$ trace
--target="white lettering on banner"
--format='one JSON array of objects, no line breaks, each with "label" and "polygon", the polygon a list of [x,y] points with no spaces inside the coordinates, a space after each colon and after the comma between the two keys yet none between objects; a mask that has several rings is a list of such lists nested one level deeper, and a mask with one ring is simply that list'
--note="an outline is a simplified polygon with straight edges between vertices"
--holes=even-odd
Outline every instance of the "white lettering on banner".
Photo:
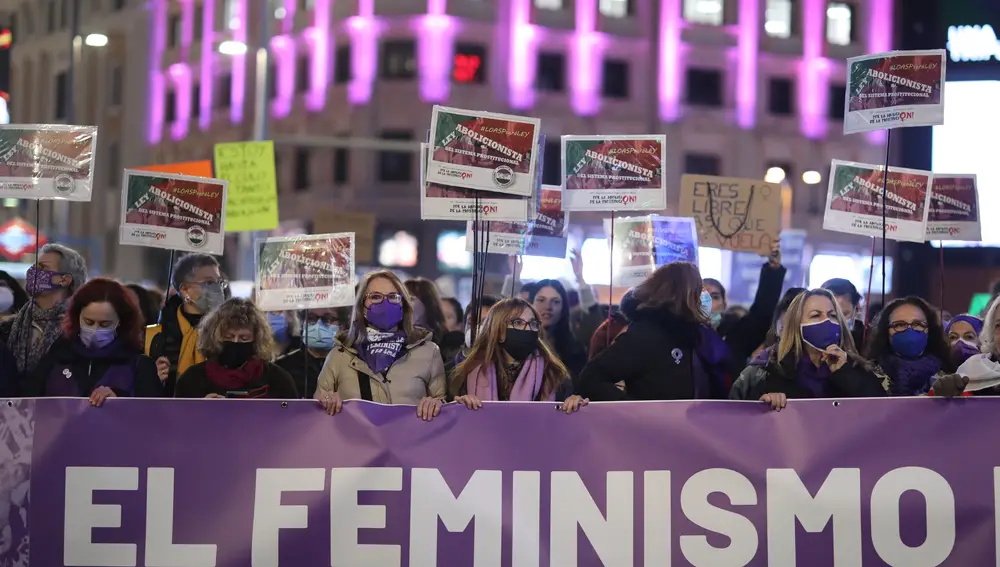
[{"label": "white lettering on banner", "polygon": [[217,567],[217,546],[210,544],[174,544],[173,539],[174,517],[174,468],[151,467],[147,471],[145,560],[145,567]]},{"label": "white lettering on banner", "polygon": [[503,483],[502,470],[476,470],[457,499],[438,469],[412,469],[410,516],[410,548],[409,567],[436,567],[438,563],[438,518],[449,532],[463,533],[474,519],[474,556],[472,567],[500,567],[501,561],[502,533]]},{"label": "white lettering on banner", "polygon": [[833,548],[834,567],[854,567],[862,565],[861,483],[860,469],[839,468],[832,470],[814,497],[810,494],[794,469],[770,469],[766,472],[768,563],[770,567],[796,567],[796,519],[807,533],[821,533],[832,520],[833,526]]},{"label": "white lettering on banner", "polygon": [[991,25],[987,24],[983,26],[977,25],[949,26],[947,48],[952,62],[981,62],[993,59],[1000,61],[1000,41]]},{"label": "white lettering on banner", "polygon": [[633,546],[621,544],[633,539],[634,496],[633,475],[632,471],[612,471],[607,473],[606,484],[606,517],[602,513],[577,472],[569,471],[556,471],[551,473],[550,566],[578,565],[577,534],[582,531],[605,567],[631,567],[633,563]]},{"label": "white lettering on banner", "polygon": [[332,468],[331,473],[331,494],[330,507],[331,529],[331,565],[376,565],[390,567],[401,565],[401,547],[396,545],[359,544],[358,539],[358,529],[385,529],[387,521],[386,507],[382,505],[358,505],[358,493],[364,491],[402,491],[403,469],[396,467],[356,467],[352,468]]},{"label": "white lettering on banner", "polygon": [[[871,532],[873,546],[880,557],[891,567],[937,567],[947,560],[954,548],[956,535],[954,494],[947,480],[935,471],[920,467],[903,467],[891,471],[881,477],[872,489],[871,498]],[[900,498],[906,491],[916,491],[922,495],[926,506],[926,537],[923,543],[916,547],[909,547],[902,540],[900,534]]]},{"label": "white lettering on banner", "polygon": [[93,528],[122,528],[122,510],[119,504],[94,504],[93,497],[95,491],[138,491],[139,467],[67,467],[65,481],[64,528],[64,566],[71,567],[105,566],[110,567],[135,567],[137,563],[137,545],[133,543],[93,543]]},{"label": "white lettering on banner", "polygon": [[[856,468],[834,468],[813,495],[794,469],[766,469],[763,486],[757,487],[744,475],[731,469],[703,469],[680,485],[679,510],[697,529],[674,535],[672,473],[668,470],[643,471],[643,494],[637,502],[633,471],[612,471],[605,474],[606,496],[599,506],[576,471],[545,472],[549,485],[548,526],[542,526],[542,472],[515,470],[509,478],[500,470],[475,470],[457,497],[438,468],[405,470],[399,467],[332,468],[329,474],[331,566],[401,567],[401,540],[386,544],[359,544],[359,530],[386,530],[389,515],[403,513],[398,494],[389,505],[359,505],[360,491],[403,492],[403,474],[409,474],[409,564],[415,567],[438,565],[438,525],[474,541],[473,557],[460,559],[471,567],[496,567],[502,564],[504,525],[511,527],[511,567],[566,567],[593,562],[578,555],[580,533],[605,567],[632,567],[635,563],[636,506],[642,506],[643,567],[670,567],[675,541],[686,563],[696,567],[742,566],[761,559],[758,528],[766,531],[766,559],[776,567],[796,566],[797,524],[808,534],[823,533],[832,522],[832,554],[834,567],[852,567],[861,564],[864,537],[861,510],[870,506],[870,540],[880,560],[891,567],[935,567],[950,559],[956,543],[955,494],[945,478],[929,468],[905,467],[886,472],[875,484],[869,496],[861,493],[861,471]],[[69,567],[137,567],[139,541],[94,541],[95,527],[110,533],[122,528],[122,504],[94,503],[96,491],[139,491],[139,467],[67,467],[65,482],[63,564]],[[278,566],[280,529],[307,529],[310,507],[318,511],[325,487],[327,468],[291,469],[257,469],[250,546],[252,567]],[[218,553],[216,544],[173,543],[175,495],[174,468],[148,468],[145,501],[145,567],[215,567]],[[904,512],[926,518],[926,538],[918,545],[903,541],[900,534],[901,496],[910,490],[922,494],[926,513]],[[283,492],[314,492],[309,504],[282,505]],[[994,468],[996,530],[1000,533],[1000,469]],[[510,518],[503,518],[505,482],[512,482]],[[720,534],[730,540],[726,547],[711,546],[705,532]],[[729,498],[729,505],[722,509],[708,500],[716,492]],[[548,553],[548,563],[542,564],[543,549]]]},{"label": "white lettering on banner", "polygon": [[752,506],[757,504],[757,494],[751,482],[743,475],[733,470],[716,468],[703,470],[693,475],[683,486],[680,499],[683,513],[691,522],[707,530],[727,536],[730,540],[730,545],[724,548],[717,548],[708,543],[707,537],[703,535],[682,535],[679,539],[680,549],[686,559],[695,567],[743,566],[749,564],[756,554],[758,546],[758,533],[752,522],[743,515],[714,506],[707,500],[710,494],[718,492],[726,495],[733,506]]},{"label": "white lettering on banner", "polygon": [[251,551],[251,567],[279,567],[279,531],[285,528],[308,528],[308,508],[304,505],[281,505],[282,492],[323,491],[325,482],[325,469],[311,468],[309,469],[257,469],[256,474]]}]

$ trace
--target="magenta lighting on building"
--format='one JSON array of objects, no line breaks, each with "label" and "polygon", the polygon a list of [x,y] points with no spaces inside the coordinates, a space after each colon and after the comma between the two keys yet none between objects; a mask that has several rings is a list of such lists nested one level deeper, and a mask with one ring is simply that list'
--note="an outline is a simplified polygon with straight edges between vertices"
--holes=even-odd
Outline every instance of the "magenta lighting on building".
[{"label": "magenta lighting on building", "polygon": [[747,130],[753,129],[755,125],[757,112],[757,82],[759,39],[761,26],[760,17],[760,2],[756,0],[739,0],[739,32],[737,50],[737,65],[736,116],[738,127]]},{"label": "magenta lighting on building", "polygon": [[800,132],[807,138],[816,139],[825,137],[827,132],[827,113],[829,93],[828,80],[829,64],[824,55],[826,17],[826,0],[803,0],[803,52],[799,72],[799,94]]},{"label": "magenta lighting on building", "polygon": [[148,98],[150,102],[150,109],[148,119],[148,125],[147,138],[150,143],[157,143],[161,141],[164,117],[164,110],[166,95],[166,82],[161,65],[166,42],[167,14],[167,0],[150,0],[151,22],[151,44],[150,48]]},{"label": "magenta lighting on building", "polygon": [[531,0],[509,0],[510,10],[510,24],[509,28],[510,38],[508,81],[508,102],[513,109],[524,110],[530,109],[534,104],[534,84],[536,68],[537,48],[536,33],[540,31],[531,24]]},{"label": "magenta lighting on building", "polygon": [[294,100],[295,90],[295,67],[296,47],[295,42],[286,35],[279,35],[270,39],[270,53],[274,63],[273,69],[276,75],[275,80],[276,87],[275,98],[271,105],[273,115],[277,118],[283,118],[290,114]]},{"label": "magenta lighting on building", "polygon": [[[892,50],[893,40],[893,0],[873,0],[869,5],[869,24],[867,49],[869,53],[878,53]],[[882,130],[868,132],[866,136],[870,143],[878,145],[887,143],[887,132]]]},{"label": "magenta lighting on building", "polygon": [[661,120],[665,122],[674,122],[680,118],[680,96],[682,81],[681,71],[683,58],[681,48],[681,7],[680,0],[660,0],[659,73],[658,82],[659,104],[659,112]]},{"label": "magenta lighting on building", "polygon": [[596,30],[597,0],[576,0],[574,7],[576,28],[572,41],[573,71],[570,76],[571,104],[573,110],[577,115],[592,116],[599,112],[601,104],[600,82],[603,69],[602,41]]},{"label": "magenta lighting on building", "polygon": [[305,99],[306,109],[312,112],[320,111],[324,108],[326,100],[326,91],[329,80],[329,57],[334,38],[330,26],[330,16],[331,0],[316,0],[314,4],[313,27],[305,32],[305,39],[311,50],[310,80],[309,91]]},{"label": "magenta lighting on building", "polygon": [[[246,89],[246,63],[247,55],[245,52],[229,56],[231,60],[232,84],[230,95],[230,121],[234,124],[242,122]],[[232,40],[247,45],[248,9],[248,0],[237,1],[234,18],[238,24],[232,29]],[[220,93],[220,96],[225,96],[225,93]]]},{"label": "magenta lighting on building", "polygon": [[365,104],[370,100],[376,75],[378,58],[378,37],[380,33],[380,23],[374,18],[374,0],[358,0],[358,15],[349,18],[347,22],[351,43],[352,76],[348,88],[348,101],[353,104]]},{"label": "magenta lighting on building", "polygon": [[450,91],[450,79],[453,63],[454,38],[456,31],[456,24],[453,18],[446,15],[446,0],[428,0],[428,13],[414,20],[413,24],[418,37],[417,44],[421,100],[434,103],[447,101]]},{"label": "magenta lighting on building", "polygon": [[190,48],[193,42],[194,36],[194,19],[195,6],[192,0],[182,0],[181,7],[182,26],[181,33],[181,41],[180,60],[187,63],[190,59]]},{"label": "magenta lighting on building", "polygon": [[175,120],[170,126],[172,139],[176,141],[184,138],[188,132],[192,106],[192,74],[191,69],[187,64],[177,63],[170,66],[169,74],[176,102]]},{"label": "magenta lighting on building", "polygon": [[[215,7],[213,2],[205,2],[202,6],[202,22],[203,28],[202,32],[200,82],[200,99],[194,102],[199,105],[198,124],[200,130],[204,131],[211,127],[213,94],[215,81],[213,71],[213,64],[215,60],[215,40],[214,25]],[[228,96],[227,92],[222,96]]]}]

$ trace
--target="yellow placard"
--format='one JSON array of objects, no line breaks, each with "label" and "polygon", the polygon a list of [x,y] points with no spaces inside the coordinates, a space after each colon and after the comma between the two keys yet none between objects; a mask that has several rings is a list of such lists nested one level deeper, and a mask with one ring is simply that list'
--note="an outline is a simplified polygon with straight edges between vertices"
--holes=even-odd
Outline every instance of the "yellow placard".
[{"label": "yellow placard", "polygon": [[226,232],[243,232],[261,230],[272,230],[278,227],[279,217],[273,141],[222,143],[214,145],[214,155],[216,178],[229,181],[226,208]]}]

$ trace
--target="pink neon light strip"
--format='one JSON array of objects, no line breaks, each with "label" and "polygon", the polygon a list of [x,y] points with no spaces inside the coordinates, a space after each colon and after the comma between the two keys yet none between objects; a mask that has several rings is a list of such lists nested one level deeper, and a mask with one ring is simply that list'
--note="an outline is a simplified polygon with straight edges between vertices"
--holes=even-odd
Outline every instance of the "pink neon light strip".
[{"label": "pink neon light strip", "polygon": [[601,103],[600,81],[603,66],[600,45],[600,39],[596,32],[597,4],[596,0],[577,0],[575,4],[576,28],[573,38],[573,72],[570,77],[571,85],[571,106],[577,114],[587,116],[593,115],[600,111]]},{"label": "pink neon light strip", "polygon": [[377,69],[378,36],[379,30],[374,15],[374,0],[358,0],[358,15],[349,19],[348,24],[351,37],[352,79],[348,87],[348,101],[353,104],[364,104],[370,100]]},{"label": "pink neon light strip", "polygon": [[803,0],[803,53],[799,71],[799,109],[800,131],[806,138],[815,139],[825,137],[827,130],[827,112],[829,96],[828,75],[828,63],[824,56],[826,16],[826,0]]},{"label": "pink neon light strip", "polygon": [[166,83],[162,68],[162,58],[166,43],[167,15],[167,0],[151,0],[152,25],[151,36],[151,45],[149,57],[149,83],[150,113],[148,117],[147,132],[147,140],[151,143],[158,143],[162,138],[166,93],[165,89]]},{"label": "pink neon light strip", "polygon": [[510,43],[508,56],[509,60],[509,83],[508,102],[513,109],[530,109],[534,104],[534,87],[537,46],[535,39],[536,30],[532,25],[530,20],[531,8],[531,0],[510,0]]},{"label": "pink neon light strip", "polygon": [[203,24],[201,54],[200,83],[200,99],[197,103],[200,111],[198,121],[199,129],[203,131],[211,127],[212,116],[212,99],[215,83],[213,71],[213,64],[216,58],[214,47],[215,40],[214,23],[215,7],[213,3],[207,2],[202,5],[203,15]]},{"label": "pink neon light strip", "polygon": [[[234,124],[242,122],[243,118],[244,103],[246,92],[246,72],[247,54],[231,55],[232,73],[232,88],[230,94],[230,121]],[[247,44],[248,9],[247,8],[248,0],[243,0],[237,3],[238,12],[237,17],[239,24],[236,28],[232,30],[233,41]]]},{"label": "pink neon light strip", "polygon": [[329,59],[330,47],[335,38],[330,27],[330,18],[331,0],[316,0],[314,8],[314,29],[307,36],[307,40],[311,40],[311,69],[310,88],[305,102],[308,110],[314,112],[322,110],[326,102],[326,89],[329,82]]},{"label": "pink neon light strip", "polygon": [[295,66],[296,50],[294,42],[287,36],[282,35],[271,38],[271,55],[274,59],[274,71],[277,75],[275,99],[271,105],[273,115],[279,118],[287,116],[291,111],[294,100],[295,78]]},{"label": "pink neon light strip", "polygon": [[450,93],[450,75],[452,68],[453,53],[454,21],[447,16],[447,0],[427,0],[427,14],[419,18],[416,22],[418,37],[418,56],[421,98],[427,102],[446,102]]},{"label": "pink neon light strip", "polygon": [[192,103],[192,83],[191,70],[188,65],[178,63],[171,66],[168,73],[170,77],[177,107],[174,122],[170,125],[172,139],[176,141],[182,139],[188,134]]},{"label": "pink neon light strip", "polygon": [[760,2],[756,0],[739,0],[739,33],[737,49],[738,59],[737,69],[736,112],[737,123],[739,127],[746,130],[753,129],[756,121],[757,107],[757,84],[759,41],[761,24],[760,19]]},{"label": "pink neon light strip", "polygon": [[661,0],[659,35],[659,75],[658,79],[659,107],[660,119],[665,122],[674,122],[680,118],[680,103],[682,78],[681,74],[684,64],[681,48],[681,9],[680,0]]}]

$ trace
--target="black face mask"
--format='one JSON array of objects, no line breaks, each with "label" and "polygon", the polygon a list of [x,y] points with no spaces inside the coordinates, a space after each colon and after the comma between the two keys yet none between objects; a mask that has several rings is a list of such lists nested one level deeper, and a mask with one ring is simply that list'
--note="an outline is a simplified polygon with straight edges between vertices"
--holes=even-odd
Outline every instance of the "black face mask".
[{"label": "black face mask", "polygon": [[223,341],[222,348],[218,360],[219,364],[227,368],[233,369],[240,368],[252,358],[255,352],[255,345],[251,342],[245,342]]},{"label": "black face mask", "polygon": [[524,361],[536,351],[538,346],[539,335],[538,331],[522,330],[507,328],[503,347],[506,352],[517,361]]}]

